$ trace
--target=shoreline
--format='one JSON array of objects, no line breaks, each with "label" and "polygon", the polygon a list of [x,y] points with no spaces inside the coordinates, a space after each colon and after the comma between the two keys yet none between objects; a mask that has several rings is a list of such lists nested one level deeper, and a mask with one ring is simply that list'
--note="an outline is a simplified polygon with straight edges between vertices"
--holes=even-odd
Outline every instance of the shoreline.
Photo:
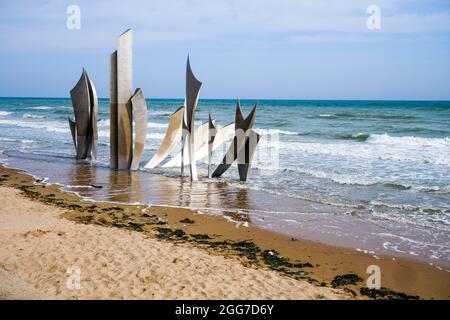
[{"label": "shoreline", "polygon": [[[368,254],[354,250],[329,246],[310,241],[298,239],[252,226],[236,228],[236,225],[220,217],[197,213],[187,209],[158,206],[133,205],[83,201],[74,194],[61,191],[59,186],[36,183],[31,176],[18,170],[6,168],[0,165],[0,187],[16,188],[27,198],[65,210],[61,216],[68,220],[88,225],[99,225],[116,229],[124,229],[150,238],[163,243],[171,243],[184,248],[199,249],[211,256],[225,257],[250,270],[270,270],[283,278],[293,279],[299,283],[309,282],[316,288],[330,289],[335,286],[355,298],[369,298],[361,294],[368,276],[366,270],[369,265],[379,265],[381,270],[381,287],[390,289],[391,298],[401,298],[403,293],[410,296],[417,296],[427,299],[450,299],[450,274],[420,262],[408,259],[383,256],[376,258]],[[361,279],[353,284],[341,285],[349,279],[341,276],[350,274],[356,275]],[[377,292],[370,292],[372,298],[389,292],[384,290]],[[346,297],[344,293],[340,298]]]}]

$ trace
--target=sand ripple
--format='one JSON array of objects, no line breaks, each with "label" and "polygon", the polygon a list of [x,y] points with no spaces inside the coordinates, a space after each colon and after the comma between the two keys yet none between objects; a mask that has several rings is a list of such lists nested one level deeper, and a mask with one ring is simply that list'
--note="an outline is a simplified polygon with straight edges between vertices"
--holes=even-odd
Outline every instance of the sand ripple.
[{"label": "sand ripple", "polygon": [[[211,255],[202,250],[160,241],[156,239],[147,237],[140,233],[113,228],[90,225],[77,224],[59,217],[63,210],[31,201],[21,196],[17,190],[0,187],[0,244],[0,298],[113,299],[315,299],[320,298],[333,299],[346,297],[342,292],[333,289],[316,287],[306,282],[287,278],[268,270],[257,270],[246,267],[235,261],[222,256]],[[70,275],[66,272],[71,268],[80,268],[80,289],[69,289],[66,284]]]}]

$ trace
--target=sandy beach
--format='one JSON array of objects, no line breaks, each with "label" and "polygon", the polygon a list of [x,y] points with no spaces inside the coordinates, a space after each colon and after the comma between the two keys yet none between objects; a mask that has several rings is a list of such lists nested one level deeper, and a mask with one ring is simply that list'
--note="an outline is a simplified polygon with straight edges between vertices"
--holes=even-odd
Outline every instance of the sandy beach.
[{"label": "sandy beach", "polygon": [[[304,281],[300,281],[281,276],[273,271],[252,269],[243,266],[239,263],[221,256],[210,255],[198,249],[183,247],[153,239],[136,232],[91,225],[80,225],[62,218],[62,210],[25,199],[16,189],[0,187],[2,207],[0,211],[2,248],[0,252],[1,267],[0,272],[0,297],[4,299],[181,299],[342,299],[350,297],[341,290],[316,287]],[[68,277],[67,269],[77,267],[81,270],[80,289],[69,290],[66,285]]]},{"label": "sandy beach", "polygon": [[[0,296],[4,299],[28,298],[39,299],[309,299],[426,298],[449,299],[449,273],[415,261],[388,257],[375,257],[352,250],[337,248],[291,238],[257,228],[236,228],[235,224],[212,216],[196,214],[188,210],[171,208],[84,202],[74,195],[60,191],[58,186],[38,183],[28,175],[2,167],[0,171],[1,181],[0,237],[2,245],[0,252]],[[383,270],[382,287],[386,289],[370,294],[361,290],[365,287],[366,267],[375,263]],[[80,289],[68,289],[67,284],[73,270],[80,270]],[[347,281],[345,275],[355,275],[361,279]]]}]

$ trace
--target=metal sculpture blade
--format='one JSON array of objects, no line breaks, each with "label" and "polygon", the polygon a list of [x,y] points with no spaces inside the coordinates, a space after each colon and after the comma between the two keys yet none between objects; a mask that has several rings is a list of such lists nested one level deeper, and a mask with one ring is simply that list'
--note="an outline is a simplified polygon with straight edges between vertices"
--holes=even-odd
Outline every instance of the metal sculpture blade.
[{"label": "metal sculpture blade", "polygon": [[[198,150],[206,140],[208,136],[208,122],[206,122],[199,126],[199,128],[194,132],[195,138],[195,145],[196,159],[198,159],[197,156],[197,152]],[[180,152],[169,161],[165,164],[164,163],[163,167],[171,167],[180,166],[182,161],[181,160],[181,152]],[[185,152],[183,161],[184,165],[186,165],[190,164],[190,161],[188,156]]]},{"label": "metal sculpture blade", "polygon": [[92,142],[97,141],[97,106],[98,104],[96,91],[92,82],[89,78],[84,68],[82,74],[76,85],[70,92],[70,94],[74,111],[74,120],[69,119],[69,125],[77,155],[76,156],[77,159],[85,159],[89,157],[94,160],[96,154],[91,151],[96,149],[96,144],[94,147]]},{"label": "metal sculpture blade", "polygon": [[90,97],[91,120],[92,134],[90,152],[92,161],[97,159],[98,145],[98,130],[97,126],[98,118],[98,99],[96,90],[94,85],[91,79],[87,76],[88,77],[88,81]]},{"label": "metal sculpture blade", "polygon": [[[233,138],[234,134],[234,122],[223,127],[218,129],[215,137],[213,146],[212,151],[213,151],[220,147],[224,143],[229,140]],[[208,156],[208,153],[210,145],[209,143],[204,143],[198,148],[196,150],[195,154],[196,160],[200,160]],[[174,167],[180,165],[181,158],[181,154],[177,154],[177,162],[172,162],[173,159],[169,162],[163,165],[163,167]],[[189,164],[189,160],[185,154],[184,161],[186,161],[185,164]]]},{"label": "metal sculpture blade", "polygon": [[143,151],[147,133],[147,123],[148,119],[147,112],[147,106],[142,90],[138,88],[131,99],[131,103],[135,125],[135,136],[133,156],[130,169],[133,170],[138,170],[139,166],[140,159]]},{"label": "metal sculpture blade", "polygon": [[78,82],[75,86],[70,92],[70,94],[74,111],[76,127],[76,133],[77,159],[85,159],[87,156],[87,148],[86,141],[88,133],[88,129],[90,120],[90,102],[89,95],[88,82],[84,68],[82,74]]},{"label": "metal sculpture blade", "polygon": [[117,140],[118,166],[118,170],[129,169],[131,164],[133,151],[132,138],[132,118],[131,101],[130,101],[132,94],[132,30],[128,29],[124,33],[120,35],[117,44],[117,114],[118,136]]},{"label": "metal sculpture blade", "polygon": [[[190,163],[190,168],[191,180],[194,181],[198,180],[197,175],[197,171],[195,157],[195,134],[192,134],[192,129],[195,128],[195,108],[196,108],[199,96],[199,92],[202,84],[194,75],[190,65],[189,54],[187,59],[186,76],[186,87],[185,110],[183,129],[187,133],[183,133],[182,140],[182,160],[184,157],[184,148],[187,141]],[[182,165],[181,169],[183,174],[184,163],[182,161]]]},{"label": "metal sculpture blade", "polygon": [[246,181],[247,179],[248,173],[251,167],[252,160],[258,143],[260,139],[260,135],[250,128],[250,132],[246,140],[245,145],[238,157],[238,169],[240,181]]},{"label": "metal sculpture blade", "polygon": [[182,126],[184,111],[184,107],[180,107],[171,115],[167,129],[165,135],[161,144],[159,148],[150,160],[145,166],[146,169],[151,169],[155,167],[164,160],[177,145],[180,141],[182,134]]},{"label": "metal sculpture blade", "polygon": [[242,114],[239,99],[236,106],[235,125],[235,135],[233,140],[229,148],[222,161],[215,170],[212,175],[212,177],[220,177],[232,164],[236,160],[238,156],[241,152],[244,147],[245,149],[245,144],[250,133],[250,130],[254,122],[256,114],[257,104],[254,107],[248,116],[244,119]]},{"label": "metal sculpture blade", "polygon": [[118,103],[117,100],[117,50],[110,55],[110,169],[118,169],[118,152],[117,148],[118,136],[117,107]]},{"label": "metal sculpture blade", "polygon": [[77,148],[77,140],[76,129],[76,125],[75,121],[74,121],[69,118],[68,119],[70,128],[73,141],[76,150]]},{"label": "metal sculpture blade", "polygon": [[211,113],[209,113],[209,117],[208,121],[209,125],[208,138],[208,178],[212,178],[212,162],[211,164],[212,158],[214,141],[217,133],[217,130],[213,122],[211,117]]}]

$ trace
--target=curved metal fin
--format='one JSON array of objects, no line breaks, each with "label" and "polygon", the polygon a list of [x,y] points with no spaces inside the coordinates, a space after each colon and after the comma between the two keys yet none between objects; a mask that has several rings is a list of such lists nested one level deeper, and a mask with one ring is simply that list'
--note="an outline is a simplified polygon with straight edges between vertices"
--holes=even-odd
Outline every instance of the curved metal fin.
[{"label": "curved metal fin", "polygon": [[90,97],[90,113],[91,117],[90,126],[90,141],[91,139],[90,148],[90,155],[92,160],[97,160],[98,140],[98,130],[97,126],[98,118],[98,99],[96,90],[94,85],[92,81],[86,73],[88,81],[88,85]]},{"label": "curved metal fin", "polygon": [[110,169],[117,169],[118,165],[118,152],[117,148],[118,134],[118,129],[117,108],[118,104],[117,97],[117,51],[114,51],[110,56]]},{"label": "curved metal fin", "polygon": [[253,109],[245,119],[243,118],[242,113],[240,106],[240,102],[238,100],[236,108],[236,114],[235,118],[237,122],[235,124],[235,135],[233,140],[228,150],[224,156],[222,161],[215,170],[212,175],[212,177],[220,177],[232,164],[237,158],[241,151],[245,147],[249,134],[253,134],[251,129],[253,125],[256,115],[256,111],[258,103],[256,103]]},{"label": "curved metal fin", "polygon": [[244,120],[242,113],[239,101],[238,101],[236,109],[235,124],[236,122],[236,130],[239,129],[243,130],[244,132],[252,128],[256,115],[256,111],[258,104],[258,102],[255,103],[255,105],[247,117]]},{"label": "curved metal fin", "polygon": [[70,129],[73,141],[75,148],[76,149],[77,149],[77,145],[76,132],[76,123],[72,119],[68,118]]},{"label": "curved metal fin", "polygon": [[187,127],[190,133],[192,128],[194,117],[195,109],[198,101],[199,93],[202,83],[196,78],[191,69],[189,56],[189,54],[187,58],[186,75],[186,98],[185,102],[186,110],[185,119]]},{"label": "curved metal fin", "polygon": [[252,160],[258,143],[260,139],[260,135],[250,128],[250,132],[246,140],[245,146],[240,152],[238,159],[238,169],[240,181],[246,181],[247,179],[248,173],[251,167]]},{"label": "curved metal fin", "polygon": [[217,130],[215,126],[211,117],[211,113],[209,113],[208,124],[209,122],[208,139],[208,178],[212,178],[212,158],[214,141],[217,133]]},{"label": "curved metal fin", "polygon": [[140,159],[143,151],[147,133],[147,124],[148,120],[147,111],[147,105],[142,91],[139,87],[135,92],[131,99],[132,110],[135,123],[135,136],[133,156],[130,168],[132,170],[138,170],[139,166]]},{"label": "curved metal fin", "polygon": [[[204,144],[206,140],[207,142],[209,129],[209,124],[208,122],[204,122],[194,133],[195,137],[195,144],[196,160],[197,158],[197,152]],[[187,165],[190,164],[190,160],[187,153],[183,153],[183,162],[182,161],[181,152],[180,152],[169,161],[162,166],[165,167],[172,167],[179,166],[183,163],[183,165]]]},{"label": "curved metal fin", "polygon": [[77,83],[74,87],[70,92],[75,119],[76,127],[76,143],[77,159],[85,159],[90,146],[90,142],[88,141],[90,124],[90,98],[88,81],[89,81],[85,70],[83,69],[82,75]]},{"label": "curved metal fin", "polygon": [[237,99],[235,115],[235,121],[236,127],[244,122],[244,118],[242,112],[240,104],[240,100],[238,99]]},{"label": "curved metal fin", "polygon": [[[190,168],[191,180],[194,181],[198,180],[197,175],[197,171],[195,157],[195,134],[192,134],[192,131],[195,126],[195,110],[198,100],[200,88],[202,84],[194,75],[190,65],[189,54],[187,58],[186,75],[186,96],[185,100],[186,104],[185,114],[184,118],[187,129],[187,135],[183,135],[182,142],[182,152],[184,155],[184,145],[183,143],[185,139],[188,144],[188,148],[190,164]],[[182,162],[182,175],[184,165]],[[185,157],[183,155],[182,159]]]},{"label": "curved metal fin", "polygon": [[118,170],[128,170],[131,164],[133,152],[133,145],[132,141],[133,137],[132,130],[132,112],[131,108],[132,84],[132,30],[129,29],[120,35],[117,42],[117,100],[118,104],[117,107],[118,139],[117,143],[118,163]]},{"label": "curved metal fin", "polygon": [[178,109],[171,115],[167,129],[164,137],[162,142],[160,146],[156,152],[150,160],[145,166],[146,169],[150,169],[155,167],[165,159],[181,140],[181,132],[184,112],[184,108],[183,106]]}]

